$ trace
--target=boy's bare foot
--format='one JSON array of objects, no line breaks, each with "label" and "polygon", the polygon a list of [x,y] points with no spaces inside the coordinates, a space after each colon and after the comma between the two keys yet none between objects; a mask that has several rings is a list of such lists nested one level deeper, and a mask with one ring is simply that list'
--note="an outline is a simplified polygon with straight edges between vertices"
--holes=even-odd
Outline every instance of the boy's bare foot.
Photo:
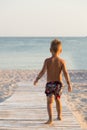
[{"label": "boy's bare foot", "polygon": [[46,123],[45,121],[45,124],[52,125],[54,123],[50,120],[49,119]]},{"label": "boy's bare foot", "polygon": [[59,116],[58,115],[57,120],[62,120],[62,118],[63,117]]}]

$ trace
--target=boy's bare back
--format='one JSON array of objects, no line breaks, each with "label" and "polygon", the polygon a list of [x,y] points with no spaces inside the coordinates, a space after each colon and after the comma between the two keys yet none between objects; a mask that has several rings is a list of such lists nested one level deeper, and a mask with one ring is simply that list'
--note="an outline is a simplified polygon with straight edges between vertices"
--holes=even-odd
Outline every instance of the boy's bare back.
[{"label": "boy's bare back", "polygon": [[63,64],[63,60],[58,57],[53,57],[46,59],[46,60],[45,64],[47,68],[47,82],[58,81],[62,81],[62,70]]}]

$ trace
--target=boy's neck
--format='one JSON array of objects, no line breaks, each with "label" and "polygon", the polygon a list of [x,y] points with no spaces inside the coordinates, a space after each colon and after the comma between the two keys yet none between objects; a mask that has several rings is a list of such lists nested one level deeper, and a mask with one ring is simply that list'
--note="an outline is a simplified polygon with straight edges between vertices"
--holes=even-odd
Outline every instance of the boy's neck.
[{"label": "boy's neck", "polygon": [[52,53],[52,57],[59,57],[59,54],[57,53],[53,54]]}]

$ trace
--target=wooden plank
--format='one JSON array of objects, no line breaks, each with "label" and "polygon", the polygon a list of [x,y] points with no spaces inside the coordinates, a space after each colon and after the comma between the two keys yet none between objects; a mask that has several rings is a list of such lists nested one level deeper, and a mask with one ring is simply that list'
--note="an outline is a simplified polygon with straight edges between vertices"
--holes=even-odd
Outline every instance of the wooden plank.
[{"label": "wooden plank", "polygon": [[43,88],[39,87],[40,88],[35,88],[32,86],[19,86],[13,95],[13,96],[8,99],[0,104],[0,130],[50,130],[81,130],[80,126],[77,121],[73,114],[72,113],[69,109],[66,103],[64,95],[62,96],[63,112],[63,120],[61,121],[56,121],[56,114],[55,103],[54,106],[54,113],[53,117],[54,121],[54,125],[53,126],[45,125],[44,123],[48,118],[46,107],[46,98],[43,92],[44,90]]}]

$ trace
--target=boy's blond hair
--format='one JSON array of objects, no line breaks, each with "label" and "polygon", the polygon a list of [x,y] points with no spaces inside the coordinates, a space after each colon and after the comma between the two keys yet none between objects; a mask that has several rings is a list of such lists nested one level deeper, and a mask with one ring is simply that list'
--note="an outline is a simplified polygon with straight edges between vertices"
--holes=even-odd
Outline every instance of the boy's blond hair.
[{"label": "boy's blond hair", "polygon": [[57,53],[57,51],[58,51],[60,46],[62,45],[61,41],[57,40],[59,39],[54,39],[51,43],[51,48],[50,46],[51,51],[54,51],[52,52]]}]

